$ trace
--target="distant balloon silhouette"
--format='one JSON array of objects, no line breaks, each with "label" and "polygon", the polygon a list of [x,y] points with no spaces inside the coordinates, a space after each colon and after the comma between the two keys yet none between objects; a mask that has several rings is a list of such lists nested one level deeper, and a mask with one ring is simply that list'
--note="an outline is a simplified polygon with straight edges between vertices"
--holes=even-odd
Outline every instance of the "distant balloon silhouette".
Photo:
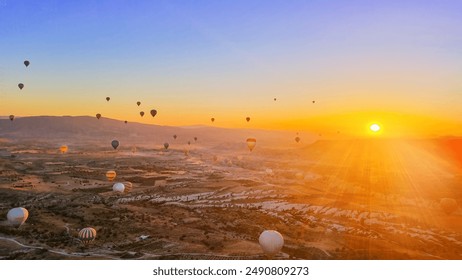
[{"label": "distant balloon silhouette", "polygon": [[198,138],[196,137],[194,137],[194,139],[196,142]]},{"label": "distant balloon silhouette", "polygon": [[10,121],[13,121],[15,116],[14,115],[10,115],[9,117]]},{"label": "distant balloon silhouette", "polygon": [[131,150],[132,153],[136,153],[137,149],[136,146],[133,146]]},{"label": "distant balloon silhouette", "polygon": [[300,137],[296,136],[298,137],[295,137],[295,140],[297,143],[300,142],[301,138],[300,140]]},{"label": "distant balloon silhouette", "polygon": [[145,113],[142,111],[140,113],[141,118],[142,117],[143,117]]},{"label": "distant balloon silhouette", "polygon": [[18,86],[21,91],[24,87],[24,84],[23,83],[19,83]]},{"label": "distant balloon silhouette", "polygon": [[99,114],[96,114],[96,118],[99,119],[101,118],[101,114],[97,113]]},{"label": "distant balloon silhouette", "polygon": [[448,215],[449,215],[456,211],[458,207],[456,200],[451,198],[442,198],[440,201],[440,206],[444,212]]},{"label": "distant balloon silhouette", "polygon": [[164,148],[167,149],[169,148],[169,143],[164,143]]},{"label": "distant balloon silhouette", "polygon": [[62,145],[59,150],[61,150],[59,151],[63,154],[67,152],[68,150],[68,146],[66,145]]},{"label": "distant balloon silhouette", "polygon": [[249,122],[250,121],[250,117],[246,117],[246,121]]},{"label": "distant balloon silhouette", "polygon": [[274,102],[275,101],[278,99],[274,98]]},{"label": "distant balloon silhouette", "polygon": [[188,141],[188,145],[192,144],[190,143],[192,142]]},{"label": "distant balloon silhouette", "polygon": [[138,100],[137,105],[140,106],[141,102],[139,101]]},{"label": "distant balloon silhouette", "polygon": [[215,120],[215,118],[211,118],[211,122],[214,122]]},{"label": "distant balloon silhouette", "polygon": [[247,140],[246,139],[247,145],[250,151],[252,151],[254,148],[256,144],[256,139],[254,138],[249,138]]},{"label": "distant balloon silhouette", "polygon": [[176,139],[177,139],[177,135],[173,135],[173,138]]},{"label": "distant balloon silhouette", "polygon": [[85,245],[86,245],[94,241],[96,237],[96,231],[94,228],[88,227],[79,231],[79,232],[78,236],[80,241]]},{"label": "distant balloon silhouette", "polygon": [[150,112],[153,118],[154,117],[155,117],[157,113],[157,110],[154,109],[153,108]]},{"label": "distant balloon silhouette", "polygon": [[269,257],[271,257],[278,253],[282,248],[284,244],[284,240],[282,236],[279,232],[272,230],[264,230],[259,237],[259,242],[262,249],[265,254]]},{"label": "distant balloon silhouette", "polygon": [[116,177],[116,175],[117,175],[115,171],[111,170],[106,172],[106,177],[109,181],[113,181]]},{"label": "distant balloon silhouette", "polygon": [[14,208],[8,211],[7,215],[7,219],[9,223],[16,227],[20,227],[27,219],[29,215],[29,213],[27,209],[20,207],[16,207],[18,208]]},{"label": "distant balloon silhouette", "polygon": [[110,101],[110,97],[106,97],[106,100],[109,101]]},{"label": "distant balloon silhouette", "polygon": [[125,119],[124,123],[127,124],[128,123]]},{"label": "distant balloon silhouette", "polygon": [[312,102],[314,105],[315,101],[315,100],[313,100]]},{"label": "distant balloon silhouette", "polygon": [[25,60],[24,63],[25,66],[28,67],[30,63],[28,60]]},{"label": "distant balloon silhouette", "polygon": [[113,140],[111,143],[111,144],[114,149],[118,149],[117,148],[119,145],[119,141],[117,140]]}]

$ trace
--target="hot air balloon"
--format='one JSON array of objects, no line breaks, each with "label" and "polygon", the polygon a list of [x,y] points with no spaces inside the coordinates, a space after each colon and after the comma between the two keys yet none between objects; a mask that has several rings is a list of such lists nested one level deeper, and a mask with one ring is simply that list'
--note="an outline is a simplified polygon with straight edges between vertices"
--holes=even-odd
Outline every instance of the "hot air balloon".
[{"label": "hot air balloon", "polygon": [[274,102],[275,101],[278,99],[274,98]]},{"label": "hot air balloon", "polygon": [[296,136],[298,137],[295,137],[295,140],[297,143],[300,142],[300,137]]},{"label": "hot air balloon", "polygon": [[131,150],[132,153],[136,153],[137,149],[134,145]]},{"label": "hot air balloon", "polygon": [[141,102],[139,101],[138,100],[137,105],[140,106]]},{"label": "hot air balloon", "polygon": [[198,138],[196,137],[194,137],[194,141],[197,141]]},{"label": "hot air balloon", "polygon": [[14,119],[14,115],[10,115],[9,117],[10,121],[13,121]]},{"label": "hot air balloon", "polygon": [[164,148],[167,149],[168,149],[169,145],[169,143],[164,143]]},{"label": "hot air balloon", "polygon": [[177,137],[177,135],[173,135],[173,138],[176,139]]},{"label": "hot air balloon", "polygon": [[190,143],[192,142],[188,141],[188,145],[192,144]]},{"label": "hot air balloon", "polygon": [[144,116],[144,112],[142,111],[139,113],[142,118]]},{"label": "hot air balloon", "polygon": [[119,145],[119,141],[117,140],[113,140],[111,143],[111,144],[114,149],[118,149],[117,148]]},{"label": "hot air balloon", "polygon": [[125,187],[123,183],[115,183],[113,186],[113,191],[116,192],[123,193],[125,189]]},{"label": "hot air balloon", "polygon": [[315,100],[313,100],[312,102],[314,105],[315,101]]},{"label": "hot air balloon", "polygon": [[246,121],[249,122],[250,121],[250,117],[246,117]]},{"label": "hot air balloon", "polygon": [[268,167],[265,171],[268,176],[273,176],[274,174],[273,175],[273,170],[269,168]]},{"label": "hot air balloon", "polygon": [[101,118],[101,114],[97,113],[99,114],[96,114],[96,118],[99,119]]},{"label": "hot air balloon", "polygon": [[155,117],[157,113],[157,110],[154,109],[153,108],[150,112],[153,118],[154,117]]},{"label": "hot air balloon", "polygon": [[25,60],[24,63],[25,66],[28,67],[30,63],[28,60]]},{"label": "hot air balloon", "polygon": [[259,237],[259,242],[262,249],[265,254],[269,257],[273,256],[279,252],[282,248],[284,244],[284,240],[282,236],[279,232],[272,230],[264,230]]},{"label": "hot air balloon", "polygon": [[247,140],[246,139],[247,145],[250,151],[252,151],[254,148],[256,144],[256,139],[254,138],[249,138]]},{"label": "hot air balloon", "polygon": [[109,181],[113,181],[116,177],[116,175],[117,175],[115,171],[111,170],[106,172],[106,177]]},{"label": "hot air balloon", "polygon": [[189,156],[189,150],[185,149],[184,150],[184,154],[185,156]]},{"label": "hot air balloon", "polygon": [[18,86],[21,91],[24,87],[24,84],[23,83],[19,83]]},{"label": "hot air balloon", "polygon": [[88,227],[79,231],[79,232],[78,236],[80,241],[85,245],[89,244],[90,243],[95,240],[96,236],[96,231],[94,228]]},{"label": "hot air balloon", "polygon": [[449,215],[456,211],[458,207],[456,200],[451,198],[442,198],[440,201],[440,206],[443,211],[448,215]]},{"label": "hot air balloon", "polygon": [[212,117],[211,120],[212,124],[215,120],[215,118]]},{"label": "hot air balloon", "polygon": [[16,207],[18,208],[14,208],[8,211],[7,215],[7,219],[9,222],[11,224],[16,227],[20,227],[27,219],[29,215],[29,213],[27,209],[20,207]]},{"label": "hot air balloon", "polygon": [[106,100],[109,101],[110,101],[110,97],[106,97]]},{"label": "hot air balloon", "polygon": [[133,186],[131,182],[125,181],[127,182],[123,182],[123,184],[125,188],[125,192],[130,192],[132,190]]},{"label": "hot air balloon", "polygon": [[66,145],[62,145],[59,149],[62,154],[63,152],[63,154],[67,152],[68,150],[68,146]]}]

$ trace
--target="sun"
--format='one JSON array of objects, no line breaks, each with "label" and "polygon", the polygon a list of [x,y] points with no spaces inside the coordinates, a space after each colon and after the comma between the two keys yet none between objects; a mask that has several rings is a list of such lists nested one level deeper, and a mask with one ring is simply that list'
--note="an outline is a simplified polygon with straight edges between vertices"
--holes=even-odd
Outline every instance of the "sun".
[{"label": "sun", "polygon": [[370,130],[373,132],[379,132],[381,128],[378,124],[375,123],[370,126]]}]

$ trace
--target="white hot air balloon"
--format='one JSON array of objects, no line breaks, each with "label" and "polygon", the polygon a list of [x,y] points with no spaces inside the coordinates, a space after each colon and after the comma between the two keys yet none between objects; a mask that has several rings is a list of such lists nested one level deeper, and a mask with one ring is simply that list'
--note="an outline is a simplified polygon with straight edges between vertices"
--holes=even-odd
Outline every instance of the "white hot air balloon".
[{"label": "white hot air balloon", "polygon": [[96,231],[94,228],[88,227],[81,230],[80,231],[78,235],[79,239],[82,243],[86,245],[95,240],[96,236]]},{"label": "white hot air balloon", "polygon": [[114,192],[118,192],[123,193],[125,189],[125,187],[123,183],[115,183],[113,186],[113,190]]},{"label": "white hot air balloon", "polygon": [[259,243],[263,251],[266,255],[270,257],[273,256],[279,252],[282,248],[284,244],[284,240],[282,236],[279,232],[272,230],[266,230],[261,233],[261,234],[259,238]]},{"label": "white hot air balloon", "polygon": [[7,214],[7,218],[9,222],[9,223],[16,227],[20,227],[27,219],[29,215],[29,213],[27,209],[21,207],[17,207],[10,210],[9,211]]},{"label": "white hot air balloon", "polygon": [[274,174],[272,169],[271,168],[267,168],[265,171],[268,176],[273,176]]}]

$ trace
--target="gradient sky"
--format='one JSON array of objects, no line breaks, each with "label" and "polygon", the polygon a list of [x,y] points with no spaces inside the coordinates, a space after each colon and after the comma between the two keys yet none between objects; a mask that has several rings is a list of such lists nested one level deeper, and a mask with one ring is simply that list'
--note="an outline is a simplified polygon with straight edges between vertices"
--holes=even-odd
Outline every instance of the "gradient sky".
[{"label": "gradient sky", "polygon": [[[437,135],[462,135],[462,1],[243,1],[38,1],[0,0],[0,115],[94,115],[100,112],[103,116],[125,120],[166,125],[211,125],[210,118],[216,117],[215,126],[302,130],[324,133],[364,134],[372,121],[383,125],[383,135],[396,136]],[[152,107],[160,112],[154,119],[148,116]],[[22,63],[25,58],[32,64],[26,69]],[[26,86],[21,92],[17,87],[20,81]],[[140,109],[147,113],[144,118],[138,116]],[[247,115],[253,118],[249,124],[244,121]],[[106,96],[112,97],[110,102],[105,101]],[[135,106],[138,100],[143,104],[139,107]]]}]

